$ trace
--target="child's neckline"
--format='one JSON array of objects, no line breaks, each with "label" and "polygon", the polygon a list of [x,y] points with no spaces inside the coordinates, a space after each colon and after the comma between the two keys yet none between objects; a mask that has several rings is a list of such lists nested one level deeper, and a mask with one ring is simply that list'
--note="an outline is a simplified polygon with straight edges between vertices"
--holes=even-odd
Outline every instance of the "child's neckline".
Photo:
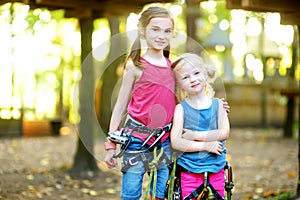
[{"label": "child's neckline", "polygon": [[146,58],[142,57],[140,58],[142,59],[146,62],[152,65],[153,66],[161,68],[168,68],[168,59],[165,57],[164,57],[166,61],[166,65],[161,65],[155,64],[147,60]]},{"label": "child's neckline", "polygon": [[187,105],[193,109],[198,110],[207,110],[211,108],[213,103],[213,99],[210,99],[212,100],[208,103],[210,104],[204,107],[198,107],[194,105],[187,101],[187,99],[184,100],[184,101]]}]

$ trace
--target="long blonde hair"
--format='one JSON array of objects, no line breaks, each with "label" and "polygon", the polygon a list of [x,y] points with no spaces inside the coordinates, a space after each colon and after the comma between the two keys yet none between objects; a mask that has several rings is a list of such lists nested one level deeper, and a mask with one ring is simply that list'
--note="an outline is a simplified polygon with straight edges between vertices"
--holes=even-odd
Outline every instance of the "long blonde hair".
[{"label": "long blonde hair", "polygon": [[[204,62],[202,58],[199,56],[193,53],[183,53],[174,63],[173,61],[172,66],[171,66],[173,70],[178,67],[181,67],[187,63],[192,65],[192,66],[196,67],[202,71],[204,71],[207,73],[206,86],[205,90],[207,96],[212,97],[214,96],[215,92],[211,84],[216,80],[218,73],[217,69],[214,65],[210,65]],[[176,83],[176,95],[179,101],[180,101],[186,98],[186,95],[184,91]]]}]

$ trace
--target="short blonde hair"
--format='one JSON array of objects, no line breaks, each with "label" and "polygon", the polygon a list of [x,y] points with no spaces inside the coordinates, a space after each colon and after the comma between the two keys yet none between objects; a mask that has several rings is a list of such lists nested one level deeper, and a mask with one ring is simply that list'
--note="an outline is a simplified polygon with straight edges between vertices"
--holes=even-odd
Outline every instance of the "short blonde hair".
[{"label": "short blonde hair", "polygon": [[[213,87],[210,85],[216,80],[218,73],[216,66],[205,63],[201,57],[196,54],[190,53],[184,53],[171,65],[172,69],[175,70],[175,68],[178,68],[183,66],[188,63],[189,64],[197,68],[202,71],[204,71],[207,73],[206,86],[206,93],[209,97],[213,97],[215,93]],[[176,82],[176,95],[179,100],[183,100],[186,96],[184,92]]]}]

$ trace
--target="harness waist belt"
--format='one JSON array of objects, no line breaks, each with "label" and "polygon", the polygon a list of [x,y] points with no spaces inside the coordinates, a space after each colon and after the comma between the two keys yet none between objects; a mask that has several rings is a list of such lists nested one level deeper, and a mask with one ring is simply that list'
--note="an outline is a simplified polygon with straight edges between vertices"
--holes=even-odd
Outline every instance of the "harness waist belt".
[{"label": "harness waist belt", "polygon": [[171,130],[172,124],[171,122],[163,127],[162,128],[152,129],[135,120],[130,116],[129,117],[126,121],[125,126],[126,127],[127,127],[133,130],[134,131],[138,131],[136,132],[151,134],[155,131],[161,131],[170,132]]}]

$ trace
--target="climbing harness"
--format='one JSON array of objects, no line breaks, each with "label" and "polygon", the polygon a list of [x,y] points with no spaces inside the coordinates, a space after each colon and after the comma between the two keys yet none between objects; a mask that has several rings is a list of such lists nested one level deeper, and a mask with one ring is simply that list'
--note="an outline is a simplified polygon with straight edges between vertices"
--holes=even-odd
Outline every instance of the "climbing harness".
[{"label": "climbing harness", "polygon": [[[130,158],[128,160],[124,159],[122,165],[121,171],[126,172],[129,168],[138,164],[138,162],[142,162],[144,167],[145,171],[149,172],[149,181],[146,190],[144,194],[144,199],[148,198],[151,183],[153,183],[152,199],[155,200],[156,193],[157,171],[158,167],[168,164],[170,160],[163,150],[162,146],[161,139],[166,133],[171,131],[172,123],[170,123],[163,127],[155,129],[151,129],[144,125],[136,121],[129,116],[126,121],[124,127],[119,131],[109,133],[107,139],[111,141],[115,142],[121,145],[120,152],[113,157],[118,158],[124,156],[129,156]],[[139,150],[130,151],[126,151],[128,147],[132,141],[132,137],[131,133],[134,131],[141,133],[145,133],[149,135],[143,142]],[[155,141],[149,144],[148,144],[152,137]]]},{"label": "climbing harness", "polygon": [[[231,200],[232,192],[232,190],[234,186],[232,172],[232,168],[231,166],[227,161],[224,170],[226,177],[225,188],[226,194],[225,198],[221,197],[220,195],[209,182],[209,174],[208,172],[204,172],[204,182],[196,189],[189,195],[183,198],[185,200],[190,200],[194,199],[201,200]],[[167,187],[168,190],[167,197],[168,200],[174,200],[181,199],[180,176],[181,167],[177,168],[174,165],[176,166],[176,161],[173,161],[173,168]],[[177,173],[173,172],[173,171],[175,167],[176,172]],[[174,184],[178,181],[178,185]],[[173,192],[174,194],[174,195],[171,195]],[[180,194],[179,195],[175,195],[176,192],[176,194]]]},{"label": "climbing harness", "polygon": [[208,177],[209,179],[208,172],[204,172],[204,182],[196,189],[189,195],[185,197],[184,196],[184,200],[191,200],[194,198],[196,198],[198,200],[224,200],[214,188],[209,182]]},{"label": "climbing harness", "polygon": [[[145,150],[132,152],[133,153],[137,153],[153,151],[154,147],[159,146],[157,147],[161,147],[161,139],[164,135],[166,132],[170,132],[171,131],[172,123],[170,123],[161,128],[153,129],[151,129],[144,125],[138,122],[129,116],[125,123],[124,128],[123,127],[120,131],[110,132],[109,131],[108,135],[107,139],[111,141],[121,145],[120,152],[116,155],[114,156],[115,158],[120,157],[122,157],[131,142],[132,139],[131,132],[135,131],[137,132],[149,134],[147,138],[146,138],[141,146],[141,150],[144,147],[148,147]],[[147,145],[151,138],[155,138],[155,140],[151,145]]]},{"label": "climbing harness", "polygon": [[[170,123],[163,127],[155,129],[151,129],[133,119],[129,115],[124,125],[125,128],[122,128],[119,133],[115,133],[109,134],[108,140],[114,141],[121,144],[120,152],[113,157],[121,157],[124,155],[133,157],[128,161],[124,161],[122,171],[126,171],[129,167],[137,164],[137,162],[142,161],[147,172],[149,168],[149,164],[148,160],[152,160],[154,155],[153,153],[155,146],[159,151],[161,148],[161,139],[165,133],[171,131],[172,123]],[[131,133],[134,131],[149,134],[147,138],[143,142],[139,150],[127,152],[126,150],[130,144],[132,140]],[[161,165],[170,161],[164,153],[160,158]],[[155,138],[154,142],[149,145],[147,144],[151,138]]]}]

